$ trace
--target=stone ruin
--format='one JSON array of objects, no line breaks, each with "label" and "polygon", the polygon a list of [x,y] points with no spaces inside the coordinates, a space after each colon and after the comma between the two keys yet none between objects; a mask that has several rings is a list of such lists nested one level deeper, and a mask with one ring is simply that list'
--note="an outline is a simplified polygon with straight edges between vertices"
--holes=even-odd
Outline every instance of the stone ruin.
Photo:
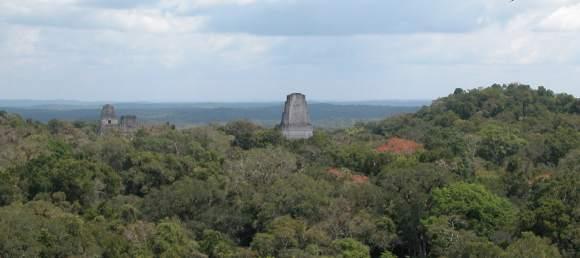
[{"label": "stone ruin", "polygon": [[134,132],[138,128],[137,117],[133,115],[129,115],[121,116],[120,121],[116,115],[114,106],[107,104],[103,106],[101,111],[99,131],[101,135],[114,131],[119,131],[126,134]]},{"label": "stone ruin", "polygon": [[120,122],[120,126],[121,132],[126,133],[130,133],[138,129],[137,117],[134,115],[128,115],[124,116],[121,116]]},{"label": "stone ruin", "polygon": [[109,132],[117,128],[119,123],[115,111],[114,106],[107,104],[108,105],[104,105],[101,111],[100,122],[99,133],[102,134]]},{"label": "stone ruin", "polygon": [[284,109],[280,126],[282,133],[285,138],[293,140],[296,139],[307,139],[313,137],[313,128],[310,122],[310,119],[305,95],[300,93],[294,93],[287,96],[287,98]]},{"label": "stone ruin", "polygon": [[[311,124],[305,95],[300,93],[293,93],[288,95],[285,104],[280,128],[284,137],[291,140],[302,139],[310,139],[313,135],[313,127]],[[120,132],[124,134],[129,134],[135,132],[139,127],[138,121],[136,115],[125,115],[120,117],[120,119],[117,118],[114,106],[107,104],[102,107],[100,119],[99,134],[103,135],[110,132]]]}]

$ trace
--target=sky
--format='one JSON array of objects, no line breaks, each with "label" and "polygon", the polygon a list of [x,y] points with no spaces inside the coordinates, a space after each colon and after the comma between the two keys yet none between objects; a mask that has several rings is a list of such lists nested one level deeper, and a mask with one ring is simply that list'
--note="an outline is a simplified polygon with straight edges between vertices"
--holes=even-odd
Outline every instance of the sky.
[{"label": "sky", "polygon": [[471,89],[498,83],[520,82],[580,96],[580,0],[393,0],[0,0],[0,99],[57,99],[95,101],[177,101],[181,102],[236,101],[283,101],[286,95],[293,92],[304,92],[309,99],[341,101],[403,99],[432,99],[447,95],[457,88]]}]

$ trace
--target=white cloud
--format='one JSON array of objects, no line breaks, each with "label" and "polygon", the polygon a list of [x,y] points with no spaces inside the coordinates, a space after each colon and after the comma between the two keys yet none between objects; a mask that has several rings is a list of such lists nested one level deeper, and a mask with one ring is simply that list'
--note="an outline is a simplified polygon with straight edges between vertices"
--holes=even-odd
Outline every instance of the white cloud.
[{"label": "white cloud", "polygon": [[[0,68],[0,76],[16,85],[30,83],[23,94],[40,85],[58,88],[64,93],[73,92],[78,95],[61,98],[106,97],[97,95],[101,86],[113,90],[124,87],[129,94],[140,94],[145,99],[155,91],[147,87],[167,88],[167,92],[180,92],[168,97],[182,98],[192,92],[201,99],[227,91],[242,94],[255,94],[245,88],[269,95],[263,97],[273,99],[282,87],[298,91],[303,87],[311,87],[317,91],[356,98],[365,92],[398,93],[389,84],[408,84],[410,89],[420,89],[426,84],[462,87],[483,85],[457,85],[457,81],[470,83],[475,80],[495,82],[505,78],[512,80],[512,71],[520,69],[518,80],[526,75],[564,84],[572,80],[573,74],[553,73],[560,67],[565,71],[578,71],[574,67],[580,66],[580,33],[569,33],[580,31],[580,0],[518,0],[512,3],[507,0],[475,0],[468,2],[418,0],[414,3],[382,0],[336,1],[336,5],[328,6],[334,0],[0,0]],[[352,92],[352,85],[367,87],[359,92]],[[211,25],[216,21],[227,28],[221,30]],[[528,67],[535,67],[532,73],[524,73]],[[541,66],[550,66],[550,70],[542,71]],[[48,95],[59,91],[46,90]],[[437,94],[435,88],[428,94]]]},{"label": "white cloud", "polygon": [[167,12],[164,13],[158,10],[153,10],[131,9],[127,10],[121,9],[104,9],[97,12],[94,19],[97,24],[114,29],[133,32],[137,31],[151,33],[165,33],[169,32],[180,33],[185,33],[194,32],[200,29],[204,23],[204,17],[192,17],[176,16]]},{"label": "white cloud", "polygon": [[0,30],[4,31],[0,35],[0,55],[11,57],[21,58],[25,58],[33,56],[36,53],[40,38],[40,30],[33,28],[24,27],[20,26],[16,27],[12,27],[0,26]]},{"label": "white cloud", "polygon": [[256,0],[195,0],[191,1],[192,0],[188,1],[194,4],[194,5],[201,6],[221,5],[233,4],[240,5],[244,5],[256,3]]},{"label": "white cloud", "polygon": [[74,6],[77,2],[77,0],[16,0],[18,1],[10,0],[4,0],[0,2],[0,16],[28,16],[51,15],[61,13],[69,9]]},{"label": "white cloud", "polygon": [[257,0],[160,0],[158,4],[159,7],[164,9],[173,10],[182,13],[203,8],[213,7],[217,6],[232,5],[241,6],[255,4]]},{"label": "white cloud", "polygon": [[574,5],[566,6],[560,8],[542,20],[539,24],[539,28],[543,30],[550,31],[580,31],[580,3]]}]

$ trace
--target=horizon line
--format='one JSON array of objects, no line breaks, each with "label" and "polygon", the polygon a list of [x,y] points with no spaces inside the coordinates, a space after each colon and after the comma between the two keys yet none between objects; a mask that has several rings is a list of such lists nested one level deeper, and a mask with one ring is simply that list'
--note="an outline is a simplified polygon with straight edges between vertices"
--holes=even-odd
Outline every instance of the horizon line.
[{"label": "horizon line", "polygon": [[[208,101],[184,100],[88,100],[66,99],[30,99],[20,98],[10,99],[0,98],[0,102],[5,101],[15,102],[19,101],[26,102],[71,102],[93,104],[103,103],[124,104],[232,104],[277,103],[282,103],[286,100],[243,100],[235,101],[225,100],[221,101],[217,100]],[[345,103],[368,102],[403,101],[411,102],[414,101],[432,101],[438,98],[419,98],[415,99],[395,98],[390,99],[371,99],[349,100],[333,100],[315,99],[307,100],[308,102],[327,103]]]}]

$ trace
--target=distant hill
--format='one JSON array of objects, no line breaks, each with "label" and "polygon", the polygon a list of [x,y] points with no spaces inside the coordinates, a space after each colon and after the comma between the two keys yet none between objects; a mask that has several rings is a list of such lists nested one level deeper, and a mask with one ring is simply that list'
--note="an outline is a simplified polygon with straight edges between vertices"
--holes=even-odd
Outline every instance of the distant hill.
[{"label": "distant hill", "polygon": [[[181,126],[188,126],[212,123],[223,123],[234,120],[246,119],[267,126],[271,126],[279,123],[283,107],[283,103],[270,103],[122,103],[114,104],[118,115],[130,114],[137,115],[140,120],[149,123],[163,123],[168,122]],[[312,122],[318,127],[341,128],[351,126],[355,123],[383,119],[398,114],[415,112],[420,109],[420,103],[428,102],[414,101],[407,102],[401,101],[341,102],[335,102],[331,104],[313,102],[309,105]],[[90,121],[97,120],[100,112],[101,103],[92,102],[24,101],[0,101],[0,110],[16,113],[25,118],[46,122],[52,119]],[[398,105],[386,105],[392,103]]]}]

